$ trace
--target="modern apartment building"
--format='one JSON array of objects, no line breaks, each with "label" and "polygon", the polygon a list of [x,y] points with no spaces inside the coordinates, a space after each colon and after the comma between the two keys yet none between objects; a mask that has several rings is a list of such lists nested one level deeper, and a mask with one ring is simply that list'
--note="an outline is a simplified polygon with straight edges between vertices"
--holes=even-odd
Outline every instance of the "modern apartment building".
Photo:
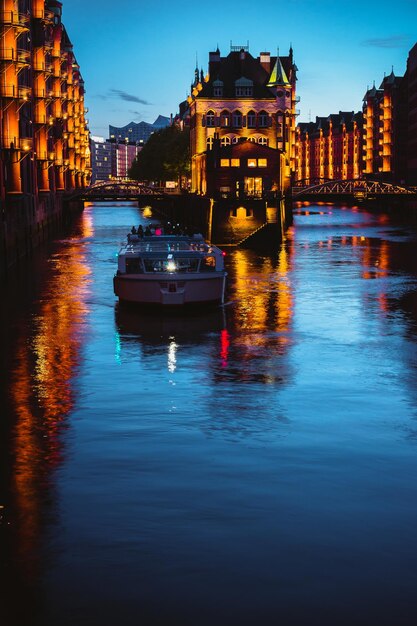
[{"label": "modern apartment building", "polygon": [[142,145],[138,143],[124,141],[106,140],[102,137],[92,136],[90,141],[91,149],[92,179],[92,183],[107,180],[111,178],[115,178],[124,179],[128,178],[128,172],[134,160],[141,149]]}]

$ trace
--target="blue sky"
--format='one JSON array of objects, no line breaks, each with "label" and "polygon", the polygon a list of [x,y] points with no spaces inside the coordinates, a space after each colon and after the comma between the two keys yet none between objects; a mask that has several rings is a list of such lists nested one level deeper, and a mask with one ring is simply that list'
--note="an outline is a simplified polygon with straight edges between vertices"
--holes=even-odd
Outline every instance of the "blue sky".
[{"label": "blue sky", "polygon": [[417,0],[399,0],[392,2],[372,0],[343,3],[327,0],[316,2],[309,0],[267,0],[235,3],[213,0],[206,2],[170,2],[163,0],[152,2],[125,0],[102,0],[96,2],[81,0],[63,0],[63,21],[71,38],[86,86],[86,102],[89,109],[90,131],[96,135],[108,135],[108,124],[122,126],[133,120],[153,122],[159,114],[168,116],[178,111],[178,105],[189,92],[197,57],[199,66],[206,74],[209,51],[219,47],[223,57],[230,51],[230,41],[234,46],[248,43],[251,54],[256,57],[262,51],[287,54],[291,42],[298,70],[297,94],[301,97],[299,122],[345,110],[360,110],[367,86],[380,83],[385,73],[390,74],[393,65],[396,76],[404,73],[409,49],[417,42]]}]

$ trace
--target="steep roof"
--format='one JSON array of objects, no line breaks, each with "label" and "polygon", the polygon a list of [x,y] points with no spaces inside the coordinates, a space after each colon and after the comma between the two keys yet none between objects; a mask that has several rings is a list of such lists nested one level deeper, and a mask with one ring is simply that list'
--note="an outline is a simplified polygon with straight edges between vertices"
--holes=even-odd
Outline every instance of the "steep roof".
[{"label": "steep roof", "polygon": [[276,59],[276,61],[267,85],[268,87],[281,86],[289,86],[290,84],[282,64],[279,55]]},{"label": "steep roof", "polygon": [[241,51],[233,51],[229,53],[227,57],[222,57],[216,62],[211,64],[209,80],[202,83],[202,89],[196,97],[213,97],[213,84],[219,84],[219,80],[223,85],[223,98],[231,98],[235,97],[235,88],[236,84],[248,84],[253,83],[253,97],[258,98],[275,99],[275,93],[273,87],[277,84],[282,84],[275,81],[286,80],[285,84],[289,84],[288,77],[289,73],[293,67],[290,57],[270,57],[270,66],[274,68],[271,74],[267,71],[258,58],[254,58],[248,51],[242,49]]}]

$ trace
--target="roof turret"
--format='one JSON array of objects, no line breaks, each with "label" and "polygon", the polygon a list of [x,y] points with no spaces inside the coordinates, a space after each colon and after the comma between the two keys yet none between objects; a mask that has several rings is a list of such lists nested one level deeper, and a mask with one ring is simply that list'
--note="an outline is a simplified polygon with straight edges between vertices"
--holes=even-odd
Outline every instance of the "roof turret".
[{"label": "roof turret", "polygon": [[283,86],[288,86],[290,85],[289,81],[282,64],[279,56],[277,56],[276,61],[268,82],[266,87]]}]

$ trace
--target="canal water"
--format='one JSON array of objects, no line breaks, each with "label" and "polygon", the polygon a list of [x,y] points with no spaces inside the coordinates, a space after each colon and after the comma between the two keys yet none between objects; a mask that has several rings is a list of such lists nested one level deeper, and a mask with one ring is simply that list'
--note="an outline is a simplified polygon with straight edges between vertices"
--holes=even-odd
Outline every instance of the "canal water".
[{"label": "canal water", "polygon": [[132,226],[149,221],[135,206],[88,206],[68,234],[12,276],[3,293],[1,310],[2,368],[0,514],[1,626],[127,626],[348,625],[411,626],[417,624],[417,232],[380,212],[321,205],[295,208],[294,222],[277,254],[263,256],[247,250],[227,249],[228,293],[226,306],[187,314],[133,312],[120,309],[111,289],[119,243]]}]

